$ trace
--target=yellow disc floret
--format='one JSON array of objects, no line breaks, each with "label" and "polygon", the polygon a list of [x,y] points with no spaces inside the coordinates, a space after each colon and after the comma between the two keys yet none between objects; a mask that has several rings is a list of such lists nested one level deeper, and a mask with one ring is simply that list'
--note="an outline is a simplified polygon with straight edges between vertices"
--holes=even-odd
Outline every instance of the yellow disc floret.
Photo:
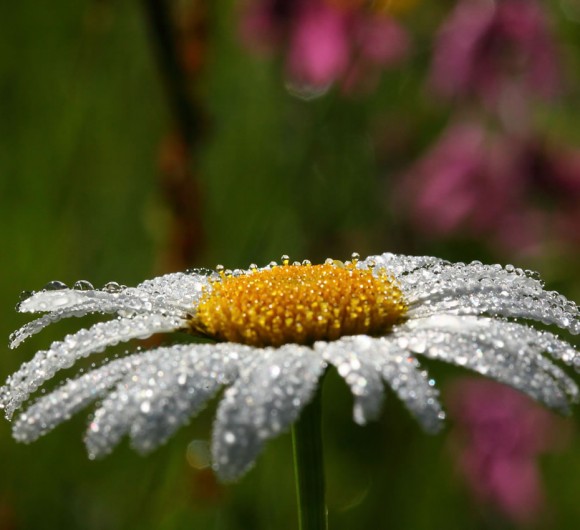
[{"label": "yellow disc floret", "polygon": [[366,334],[371,335],[384,334],[394,324],[402,319],[407,309],[401,290],[393,277],[380,270],[360,269],[354,264],[328,261],[324,265],[295,264],[291,265],[285,260],[283,265],[261,270],[253,270],[237,275],[228,274],[221,271],[201,299],[196,314],[191,323],[192,331],[212,337],[218,340],[242,343],[257,346],[279,346],[287,343],[310,344],[318,340],[334,340],[346,335]]}]

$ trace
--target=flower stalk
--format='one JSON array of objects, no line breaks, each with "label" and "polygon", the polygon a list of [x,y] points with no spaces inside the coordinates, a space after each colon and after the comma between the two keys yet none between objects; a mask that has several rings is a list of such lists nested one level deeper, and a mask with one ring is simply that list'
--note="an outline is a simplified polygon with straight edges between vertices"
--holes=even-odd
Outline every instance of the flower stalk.
[{"label": "flower stalk", "polygon": [[305,407],[299,419],[292,427],[292,435],[298,507],[299,530],[327,530],[328,526],[325,498],[325,484],[321,429],[322,387],[320,386],[312,402]]}]

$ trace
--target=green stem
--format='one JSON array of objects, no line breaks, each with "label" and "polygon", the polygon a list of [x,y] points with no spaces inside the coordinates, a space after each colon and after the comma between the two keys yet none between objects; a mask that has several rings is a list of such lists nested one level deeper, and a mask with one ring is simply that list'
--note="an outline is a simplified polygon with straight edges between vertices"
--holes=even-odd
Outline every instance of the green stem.
[{"label": "green stem", "polygon": [[292,427],[292,435],[294,454],[294,463],[298,504],[299,530],[328,530],[327,513],[325,501],[325,486],[321,429],[321,389],[320,385],[314,400],[304,408],[299,419]]}]

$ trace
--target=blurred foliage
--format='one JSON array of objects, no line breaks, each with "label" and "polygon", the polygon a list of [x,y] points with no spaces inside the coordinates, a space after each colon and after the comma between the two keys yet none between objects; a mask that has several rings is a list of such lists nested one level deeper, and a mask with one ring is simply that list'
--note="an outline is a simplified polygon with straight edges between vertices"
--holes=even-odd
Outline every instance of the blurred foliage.
[{"label": "blurred foliage", "polygon": [[[0,11],[0,224],[3,228],[0,337],[5,337],[26,320],[12,311],[23,289],[39,289],[50,280],[135,283],[158,272],[159,255],[166,248],[169,208],[160,195],[158,177],[159,145],[172,126],[165,90],[158,74],[140,2],[61,0],[53,3],[3,2]],[[191,266],[213,266],[219,262],[234,267],[267,262],[287,252],[294,259],[347,258],[354,249],[363,255],[387,251],[431,254],[454,259],[511,260],[478,240],[429,240],[417,234],[391,212],[389,194],[393,179],[435,139],[449,118],[450,108],[431,101],[422,87],[431,51],[433,34],[452,2],[420,2],[403,17],[416,35],[413,56],[401,69],[384,74],[376,91],[346,99],[337,89],[311,102],[287,94],[277,61],[253,57],[239,45],[235,1],[209,2],[209,42],[205,76],[196,82],[196,91],[209,117],[208,133],[192,162],[199,176],[205,239],[204,256]],[[236,485],[218,485],[210,472],[191,469],[184,454],[191,439],[209,439],[214,404],[151,456],[142,459],[125,445],[101,462],[88,462],[81,439],[87,416],[82,414],[28,448],[12,441],[8,422],[0,421],[0,529],[135,529],[295,529],[296,517],[290,438],[287,434],[271,442],[253,470]],[[474,506],[455,474],[448,436],[426,437],[394,398],[388,400],[381,420],[361,429],[351,421],[351,395],[333,374],[325,382],[325,437],[330,525],[334,530],[360,528],[456,529],[509,527],[497,517]],[[552,5],[571,87],[560,106],[538,113],[538,121],[556,138],[580,144],[578,113],[580,45],[578,6],[570,0]],[[579,419],[576,413],[572,446],[541,461],[551,506],[546,528],[577,529],[580,518],[577,481],[580,474]],[[579,300],[578,248],[567,253],[519,258],[519,265],[540,269],[550,285]],[[61,323],[12,352],[5,348],[0,359],[2,377],[76,324]],[[442,382],[459,372],[433,366]]]}]

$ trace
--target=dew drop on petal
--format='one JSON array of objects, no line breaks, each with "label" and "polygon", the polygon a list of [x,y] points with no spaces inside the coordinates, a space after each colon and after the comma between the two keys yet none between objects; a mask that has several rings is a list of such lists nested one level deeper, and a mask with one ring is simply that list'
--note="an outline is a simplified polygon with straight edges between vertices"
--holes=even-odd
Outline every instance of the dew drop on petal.
[{"label": "dew drop on petal", "polygon": [[48,290],[56,290],[67,289],[67,285],[63,282],[54,280],[56,281],[54,281],[48,282],[43,288],[43,290],[47,291]]},{"label": "dew drop on petal", "polygon": [[89,282],[85,280],[80,280],[76,282],[75,282],[73,286],[73,289],[78,290],[94,290],[94,286]]},{"label": "dew drop on petal", "polygon": [[228,444],[232,445],[233,444],[236,442],[236,438],[235,434],[230,431],[228,431],[224,433],[224,441]]},{"label": "dew drop on petal", "polygon": [[121,286],[116,282],[108,282],[103,286],[103,290],[109,292],[117,292],[121,290]]},{"label": "dew drop on petal", "polygon": [[186,269],[185,274],[195,275],[205,276],[208,277],[215,273],[214,272],[213,270],[206,268],[188,268],[190,269]]},{"label": "dew drop on petal", "polygon": [[22,291],[19,296],[19,300],[22,301],[23,301],[31,297],[34,293],[34,291]]}]

